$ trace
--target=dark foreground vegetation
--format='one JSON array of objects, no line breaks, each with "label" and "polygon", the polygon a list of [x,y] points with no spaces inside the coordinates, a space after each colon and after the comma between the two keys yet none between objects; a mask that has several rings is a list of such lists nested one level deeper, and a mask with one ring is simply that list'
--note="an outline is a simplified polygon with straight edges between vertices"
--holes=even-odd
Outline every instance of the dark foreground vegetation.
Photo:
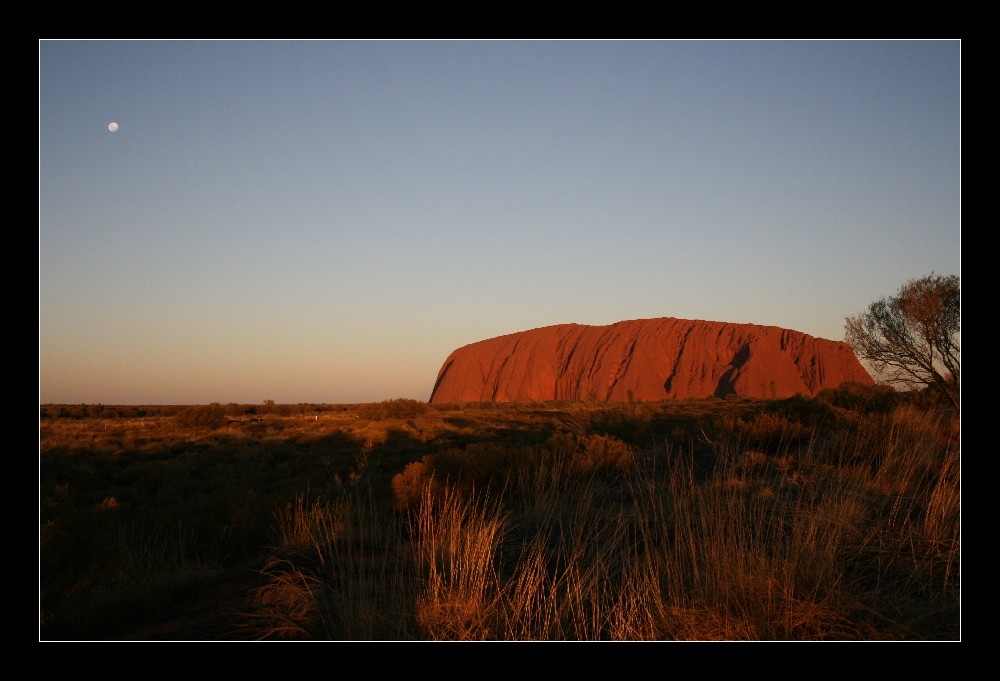
[{"label": "dark foreground vegetation", "polygon": [[41,640],[242,640],[275,639],[390,640],[960,640],[960,424],[957,414],[921,394],[847,385],[812,398],[607,404],[570,403],[430,405],[406,399],[363,405],[213,405],[190,407],[43,405],[40,410],[39,636]]}]

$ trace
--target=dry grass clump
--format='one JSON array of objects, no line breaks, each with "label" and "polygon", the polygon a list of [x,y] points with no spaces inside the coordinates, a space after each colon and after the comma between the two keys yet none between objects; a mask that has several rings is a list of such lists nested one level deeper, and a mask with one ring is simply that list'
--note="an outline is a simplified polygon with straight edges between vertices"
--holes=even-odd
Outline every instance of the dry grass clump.
[{"label": "dry grass clump", "polygon": [[406,530],[398,515],[376,505],[369,488],[357,488],[333,502],[315,499],[310,505],[302,496],[278,513],[279,542],[261,572],[263,584],[255,590],[252,607],[245,615],[245,629],[251,637],[258,639],[398,640],[415,638],[415,567],[405,538]]},{"label": "dry grass clump", "polygon": [[254,591],[253,601],[255,608],[248,616],[248,629],[260,632],[259,639],[286,639],[307,640],[314,637],[319,616],[319,593],[323,587],[319,577],[286,560],[272,557],[260,571],[266,583]]},{"label": "dry grass clump", "polygon": [[414,538],[415,561],[423,586],[416,598],[416,623],[431,640],[485,640],[496,637],[497,631],[491,629],[498,592],[498,552],[503,536],[506,520],[495,501],[479,497],[462,495],[450,489],[436,495],[428,484],[420,507],[410,520],[410,536]]}]

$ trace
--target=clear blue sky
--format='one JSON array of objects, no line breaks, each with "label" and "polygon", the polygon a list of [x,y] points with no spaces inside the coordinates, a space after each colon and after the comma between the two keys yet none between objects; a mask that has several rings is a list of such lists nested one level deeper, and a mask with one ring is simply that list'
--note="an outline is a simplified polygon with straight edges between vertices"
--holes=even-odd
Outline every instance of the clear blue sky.
[{"label": "clear blue sky", "polygon": [[842,341],[844,320],[916,276],[960,273],[960,41],[500,42],[150,42],[40,41],[39,46],[39,386],[41,403],[149,404],[367,402],[401,397],[428,400],[440,365],[453,349],[486,338],[558,323],[607,324],[629,319],[668,317],[773,325]]}]

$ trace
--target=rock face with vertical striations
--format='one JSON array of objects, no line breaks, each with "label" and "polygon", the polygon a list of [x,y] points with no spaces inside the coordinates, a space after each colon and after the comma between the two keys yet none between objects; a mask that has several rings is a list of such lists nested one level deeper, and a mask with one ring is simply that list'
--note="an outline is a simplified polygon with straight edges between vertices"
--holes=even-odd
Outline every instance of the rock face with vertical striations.
[{"label": "rock face with vertical striations", "polygon": [[442,366],[429,402],[434,403],[485,401],[516,402],[559,400],[615,401],[724,397],[728,395],[763,398],[783,398],[798,394],[814,395],[821,390],[849,382],[868,384],[874,383],[847,343],[816,338],[796,331],[770,326],[662,318],[624,321],[607,326],[560,324],[484,340],[454,350]]}]

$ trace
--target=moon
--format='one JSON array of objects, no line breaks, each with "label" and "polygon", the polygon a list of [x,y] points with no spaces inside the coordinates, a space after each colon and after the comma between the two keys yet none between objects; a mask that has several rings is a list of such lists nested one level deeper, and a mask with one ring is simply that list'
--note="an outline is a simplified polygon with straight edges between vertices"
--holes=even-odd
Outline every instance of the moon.
[{"label": "moon", "polygon": [[115,133],[114,132],[118,131],[119,127],[118,123],[113,121],[107,125],[109,132]]}]

